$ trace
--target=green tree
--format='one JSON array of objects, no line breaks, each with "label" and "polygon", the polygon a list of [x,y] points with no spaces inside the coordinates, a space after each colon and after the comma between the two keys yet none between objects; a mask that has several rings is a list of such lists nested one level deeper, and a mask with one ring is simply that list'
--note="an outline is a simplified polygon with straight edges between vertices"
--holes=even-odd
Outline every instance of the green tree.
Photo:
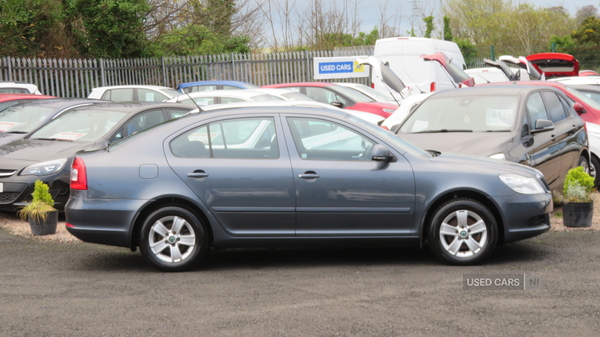
[{"label": "green tree", "polygon": [[583,45],[596,45],[600,44],[600,19],[593,16],[590,16],[584,19],[582,23],[576,30],[572,32],[571,36],[578,44]]},{"label": "green tree", "polygon": [[448,16],[444,16],[443,18],[444,24],[444,33],[443,40],[450,41],[452,41],[454,37],[453,36],[452,29],[450,25],[450,19]]},{"label": "green tree", "polygon": [[250,52],[249,43],[249,38],[242,36],[233,36],[227,37],[221,36],[204,26],[195,24],[191,24],[185,27],[171,31],[169,34],[162,35],[155,43],[155,47],[151,52],[157,56],[178,56],[195,55],[218,54],[235,52],[236,53],[246,53]]},{"label": "green tree", "polygon": [[65,0],[68,17],[73,19],[69,22],[76,41],[76,47],[82,56],[108,58],[122,58],[147,56],[146,49],[146,38],[142,19],[149,8],[145,0]]},{"label": "green tree", "polygon": [[69,43],[65,42],[66,36],[62,22],[64,16],[61,2],[57,0],[2,0],[0,7],[0,56],[23,57],[47,57],[62,56],[69,51]]},{"label": "green tree", "polygon": [[433,31],[435,28],[434,21],[433,23],[434,18],[433,16],[430,16],[423,18],[424,23],[425,21],[426,27],[426,32],[425,30],[424,37],[427,38],[431,38],[431,35]]}]

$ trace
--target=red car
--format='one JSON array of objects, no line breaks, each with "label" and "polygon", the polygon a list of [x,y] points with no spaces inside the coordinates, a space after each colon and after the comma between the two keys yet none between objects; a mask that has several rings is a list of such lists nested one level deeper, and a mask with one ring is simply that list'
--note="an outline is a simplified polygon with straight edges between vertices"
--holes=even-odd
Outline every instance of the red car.
[{"label": "red car", "polygon": [[326,82],[302,82],[298,83],[291,83],[267,85],[261,88],[286,88],[298,91],[320,102],[333,105],[341,108],[362,111],[376,114],[385,118],[389,117],[398,107],[398,105],[391,103],[377,102],[353,89],[335,84]]},{"label": "red car", "polygon": [[561,53],[539,53],[537,54],[533,54],[526,57],[539,72],[543,72],[547,78],[569,76],[579,76],[579,62],[575,57],[569,54]]},{"label": "red car", "polygon": [[8,93],[6,94],[0,94],[0,111],[8,107],[25,102],[29,100],[36,99],[40,99],[55,98],[57,97],[51,96],[31,94],[16,94]]},{"label": "red car", "polygon": [[[562,83],[553,81],[520,81],[516,82],[502,82],[490,83],[490,85],[511,85],[515,84],[522,85],[530,85],[551,86],[564,92],[574,103],[574,109],[584,121],[597,124],[600,124],[600,104],[575,89],[568,86]],[[487,83],[482,85],[488,85]]]}]

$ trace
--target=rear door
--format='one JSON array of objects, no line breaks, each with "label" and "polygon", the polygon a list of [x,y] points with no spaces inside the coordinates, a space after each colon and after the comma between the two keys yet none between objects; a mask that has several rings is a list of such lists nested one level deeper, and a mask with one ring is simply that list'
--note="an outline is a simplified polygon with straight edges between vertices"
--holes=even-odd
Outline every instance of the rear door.
[{"label": "rear door", "polygon": [[281,135],[281,128],[277,115],[217,118],[205,123],[183,131],[170,141],[166,150],[168,162],[177,175],[194,191],[197,196],[210,210],[225,230],[232,236],[293,236],[295,232],[295,192],[289,156]]},{"label": "rear door", "polygon": [[535,91],[527,98],[526,105],[526,109],[529,120],[529,125],[532,131],[526,140],[525,145],[528,149],[528,154],[536,168],[541,170],[550,186],[554,186],[559,182],[559,178],[561,174],[561,155],[564,145],[563,141],[557,141],[557,135],[560,136],[561,128],[549,131],[539,132],[535,132],[535,127],[536,121],[540,119],[551,120],[550,116],[546,108],[541,91]]}]

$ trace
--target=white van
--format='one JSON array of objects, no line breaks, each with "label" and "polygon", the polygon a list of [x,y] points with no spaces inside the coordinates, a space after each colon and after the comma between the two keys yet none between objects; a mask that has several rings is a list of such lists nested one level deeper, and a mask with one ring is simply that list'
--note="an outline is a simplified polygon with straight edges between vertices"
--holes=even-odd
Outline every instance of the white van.
[{"label": "white van", "polygon": [[[420,93],[433,92],[457,88],[458,85],[444,68],[441,63],[434,61],[425,61],[420,55],[432,55],[438,52],[443,52],[455,67],[453,68],[462,70],[466,68],[464,59],[460,50],[457,44],[453,42],[434,39],[413,37],[394,37],[377,40],[374,49],[374,55],[393,70],[411,90],[411,92],[416,94]],[[373,77],[372,81],[374,89],[380,90],[383,84]]]}]

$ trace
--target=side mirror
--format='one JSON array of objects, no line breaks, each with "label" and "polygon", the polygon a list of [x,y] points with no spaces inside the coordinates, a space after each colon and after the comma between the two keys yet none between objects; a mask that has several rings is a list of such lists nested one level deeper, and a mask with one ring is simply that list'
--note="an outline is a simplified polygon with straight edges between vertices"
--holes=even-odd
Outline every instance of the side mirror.
[{"label": "side mirror", "polygon": [[537,133],[554,130],[554,125],[552,121],[544,119],[537,119],[535,123],[535,129],[534,129],[530,131],[533,135],[533,133]]},{"label": "side mirror", "polygon": [[585,113],[587,112],[581,103],[577,102],[575,102],[573,106],[574,110],[579,114]]},{"label": "side mirror", "polygon": [[372,161],[389,162],[394,161],[395,158],[391,152],[385,146],[380,144],[375,144],[372,150]]},{"label": "side mirror", "polygon": [[343,103],[342,103],[338,101],[332,101],[330,104],[334,106],[339,108],[343,108],[344,107]]}]

